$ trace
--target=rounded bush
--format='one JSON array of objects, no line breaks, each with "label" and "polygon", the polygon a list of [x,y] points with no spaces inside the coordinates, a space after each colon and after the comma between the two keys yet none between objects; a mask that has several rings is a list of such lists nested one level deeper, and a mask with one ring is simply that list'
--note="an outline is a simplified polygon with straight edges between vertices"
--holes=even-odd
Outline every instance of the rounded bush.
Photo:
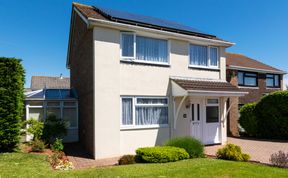
[{"label": "rounded bush", "polygon": [[258,130],[259,134],[262,138],[273,139],[288,139],[288,91],[277,91],[263,97],[256,106],[255,111],[258,122]]},{"label": "rounded bush", "polygon": [[135,155],[124,155],[118,160],[118,164],[120,165],[135,164],[136,163],[135,159]]},{"label": "rounded bush", "polygon": [[156,146],[154,147],[150,147],[138,148],[136,151],[136,157],[137,161],[141,162],[154,163],[159,163],[174,162],[180,160],[187,159],[189,158],[189,154],[183,148],[179,148],[170,146]]},{"label": "rounded bush", "polygon": [[223,148],[219,148],[216,154],[216,155],[218,159],[230,160],[239,161],[248,161],[250,158],[251,157],[247,154],[243,154],[241,149],[242,148],[238,146],[233,144],[228,144]]},{"label": "rounded bush", "polygon": [[35,139],[37,140],[32,141],[31,145],[33,153],[34,152],[44,152],[45,146],[44,142],[41,140]]},{"label": "rounded bush", "polygon": [[190,158],[204,157],[204,147],[200,141],[194,138],[187,136],[186,137],[182,137],[174,138],[168,141],[165,145],[168,146],[172,146],[185,149],[188,154],[189,154]]},{"label": "rounded bush", "polygon": [[52,150],[55,151],[63,151],[64,150],[64,146],[62,142],[62,139],[60,139],[56,138],[56,139],[52,145],[51,146]]},{"label": "rounded bush", "polygon": [[256,103],[248,103],[241,107],[240,112],[239,125],[240,123],[241,127],[246,131],[244,132],[250,136],[256,136],[258,132],[258,128],[257,119],[255,115],[255,113]]}]

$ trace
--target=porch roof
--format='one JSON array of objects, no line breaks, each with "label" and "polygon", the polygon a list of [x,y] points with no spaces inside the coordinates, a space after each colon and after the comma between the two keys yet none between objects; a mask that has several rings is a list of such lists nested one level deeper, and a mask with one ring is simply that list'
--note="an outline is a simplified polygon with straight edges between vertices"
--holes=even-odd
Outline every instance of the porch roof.
[{"label": "porch roof", "polygon": [[175,96],[243,96],[249,93],[241,91],[240,92],[239,88],[223,80],[204,79],[186,78],[173,77],[171,78],[172,86],[172,95]]}]

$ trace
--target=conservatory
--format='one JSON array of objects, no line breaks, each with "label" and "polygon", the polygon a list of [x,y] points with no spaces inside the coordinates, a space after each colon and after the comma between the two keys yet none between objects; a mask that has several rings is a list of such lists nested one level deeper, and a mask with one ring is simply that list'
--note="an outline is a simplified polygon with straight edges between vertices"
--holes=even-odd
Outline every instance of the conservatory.
[{"label": "conservatory", "polygon": [[[26,108],[25,116],[25,120],[34,119],[41,121],[46,121],[44,120],[50,116],[48,115],[55,115],[56,117],[65,121],[68,123],[67,135],[63,138],[63,142],[76,142],[79,140],[78,131],[78,105],[77,96],[75,90],[71,89],[43,89],[39,90],[31,91],[25,93],[25,110]],[[27,141],[31,140],[31,136],[27,135],[25,139]]]}]

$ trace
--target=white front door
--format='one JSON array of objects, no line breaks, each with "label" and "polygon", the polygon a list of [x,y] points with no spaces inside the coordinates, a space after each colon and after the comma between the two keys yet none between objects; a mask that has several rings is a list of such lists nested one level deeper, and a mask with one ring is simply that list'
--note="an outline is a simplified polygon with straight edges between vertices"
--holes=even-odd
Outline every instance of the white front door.
[{"label": "white front door", "polygon": [[202,127],[203,129],[202,122],[202,112],[203,108],[201,103],[199,102],[195,102],[191,103],[191,126],[190,133],[191,131],[191,136],[199,140],[200,141],[202,141]]}]

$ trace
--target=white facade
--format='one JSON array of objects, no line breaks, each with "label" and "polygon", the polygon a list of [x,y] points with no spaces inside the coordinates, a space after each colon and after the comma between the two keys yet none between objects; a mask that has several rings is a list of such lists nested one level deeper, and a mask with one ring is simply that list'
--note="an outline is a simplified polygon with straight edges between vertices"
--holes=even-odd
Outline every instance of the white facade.
[{"label": "white facade", "polygon": [[[171,77],[181,77],[220,80],[225,80],[226,76],[225,59],[224,52],[227,45],[219,44],[208,42],[178,38],[170,35],[153,33],[138,29],[131,29],[123,27],[118,27],[94,23],[93,32],[94,44],[94,87],[95,93],[94,97],[95,107],[94,115],[95,119],[94,125],[95,129],[95,150],[94,154],[96,159],[119,156],[125,154],[134,154],[137,148],[147,146],[161,145],[172,137],[181,136],[192,135],[191,116],[191,104],[196,101],[201,105],[200,113],[201,117],[201,141],[206,144],[212,144],[217,143],[222,144],[226,142],[226,122],[225,117],[227,96],[218,95],[206,96],[188,96],[181,104],[182,96],[172,96]],[[121,97],[128,97],[168,97],[169,103],[169,119],[167,126],[154,126],[132,127],[128,128],[121,126]],[[168,40],[169,48],[169,64],[164,66],[161,65],[145,64],[134,62],[121,62],[120,52],[121,50],[121,31],[129,31],[144,36],[159,38]],[[189,67],[189,44],[210,45],[216,46],[218,49],[219,68],[211,70],[209,69],[202,69]],[[211,97],[218,100],[219,112],[219,122],[214,126],[205,123],[206,100]],[[177,106],[181,106],[177,116],[177,120],[174,124],[176,114]],[[214,130],[208,127],[215,127],[215,133],[208,133]]]}]

